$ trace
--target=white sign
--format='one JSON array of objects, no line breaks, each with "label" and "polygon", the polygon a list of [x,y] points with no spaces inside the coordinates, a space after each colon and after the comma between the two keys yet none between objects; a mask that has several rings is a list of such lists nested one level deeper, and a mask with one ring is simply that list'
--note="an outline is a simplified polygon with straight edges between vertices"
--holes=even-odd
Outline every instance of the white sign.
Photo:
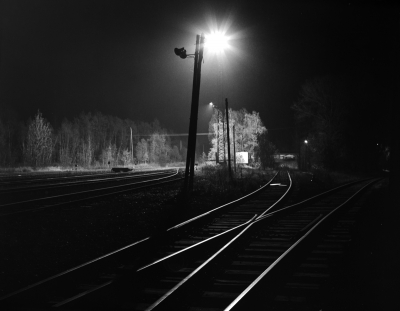
[{"label": "white sign", "polygon": [[248,152],[236,152],[236,163],[247,164],[248,164]]}]

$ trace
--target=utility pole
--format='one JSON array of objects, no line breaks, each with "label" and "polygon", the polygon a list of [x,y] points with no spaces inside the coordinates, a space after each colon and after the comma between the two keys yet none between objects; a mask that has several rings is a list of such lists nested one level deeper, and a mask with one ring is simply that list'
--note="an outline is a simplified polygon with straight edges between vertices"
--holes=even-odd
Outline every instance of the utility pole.
[{"label": "utility pole", "polygon": [[131,137],[130,141],[131,139],[131,160],[133,166],[133,142],[132,133],[132,129],[130,126]]},{"label": "utility pole", "polygon": [[216,164],[219,164],[219,156],[220,158],[219,152],[220,154],[219,141],[220,137],[219,136],[219,111],[217,108],[217,149],[216,160]]},{"label": "utility pole", "polygon": [[227,136],[228,158],[228,162],[229,178],[231,182],[232,180],[232,175],[231,164],[230,147],[229,127],[229,118],[228,105],[228,101],[226,97],[225,101],[226,109],[226,113],[227,131]]}]

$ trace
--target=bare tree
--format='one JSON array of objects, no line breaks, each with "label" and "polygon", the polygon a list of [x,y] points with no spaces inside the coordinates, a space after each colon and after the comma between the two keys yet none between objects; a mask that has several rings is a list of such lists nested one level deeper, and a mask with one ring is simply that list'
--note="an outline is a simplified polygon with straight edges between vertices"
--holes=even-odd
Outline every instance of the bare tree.
[{"label": "bare tree", "polygon": [[34,120],[29,123],[27,137],[26,142],[25,157],[25,161],[33,165],[38,166],[46,165],[50,163],[53,149],[52,138],[52,129],[50,124],[43,118],[39,110]]},{"label": "bare tree", "polygon": [[169,157],[168,152],[170,149],[167,143],[166,142],[166,138],[165,134],[161,134],[157,132],[152,134],[149,140],[149,155],[150,161],[154,163],[165,164]]},{"label": "bare tree", "polygon": [[136,149],[136,158],[140,161],[145,162],[149,160],[148,144],[146,140],[142,138],[137,144]]},{"label": "bare tree", "polygon": [[131,155],[130,151],[127,150],[129,149],[125,149],[122,154],[122,161],[124,162],[124,166],[126,166],[131,160]]}]

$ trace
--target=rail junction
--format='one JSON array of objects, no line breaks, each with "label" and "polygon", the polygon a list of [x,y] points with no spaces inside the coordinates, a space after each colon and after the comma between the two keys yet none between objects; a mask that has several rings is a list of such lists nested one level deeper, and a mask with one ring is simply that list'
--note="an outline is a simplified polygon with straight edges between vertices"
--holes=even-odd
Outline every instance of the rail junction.
[{"label": "rail junction", "polygon": [[292,189],[292,179],[288,172],[280,171],[260,189],[242,198],[169,228],[157,235],[143,239],[111,253],[0,298],[0,306],[10,306],[14,309],[24,310],[28,308],[45,309],[54,307],[69,310],[97,310],[101,309],[122,310],[253,310],[261,309],[286,310],[294,307],[298,310],[318,306],[319,294],[329,276],[336,259],[344,252],[351,236],[350,230],[360,208],[363,195],[378,179],[360,180],[343,185],[288,207],[285,203]]}]

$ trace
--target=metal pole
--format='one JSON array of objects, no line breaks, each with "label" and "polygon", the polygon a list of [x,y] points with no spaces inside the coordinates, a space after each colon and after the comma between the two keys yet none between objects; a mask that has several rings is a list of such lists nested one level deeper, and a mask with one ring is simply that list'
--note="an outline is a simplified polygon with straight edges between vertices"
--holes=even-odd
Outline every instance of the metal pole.
[{"label": "metal pole", "polygon": [[229,118],[228,105],[228,101],[226,97],[225,101],[226,107],[226,113],[227,131],[227,138],[228,156],[228,165],[229,175],[229,179],[232,180],[231,162],[230,150],[230,146],[229,129]]},{"label": "metal pole", "polygon": [[234,155],[234,164],[235,174],[236,172],[236,155],[235,140],[235,125],[233,125],[233,139]]},{"label": "metal pole", "polygon": [[217,110],[217,154],[216,163],[219,163],[219,110]]},{"label": "metal pole", "polygon": [[223,163],[226,164],[226,153],[225,149],[226,151],[225,144],[225,120],[224,122],[225,118],[223,114],[222,116],[222,134],[223,152],[224,150],[223,154],[224,156]]},{"label": "metal pole", "polygon": [[[191,156],[190,168],[189,185],[189,191],[192,191],[193,189],[194,170],[196,146],[197,130],[198,109],[199,103],[200,84],[201,76],[201,63],[203,58],[204,42],[205,37],[202,33],[200,37],[200,42],[199,51],[197,57],[197,77],[195,81],[196,82],[195,95],[194,99],[192,102],[191,122],[192,124],[192,133]],[[195,60],[196,62],[196,57]]]},{"label": "metal pole", "polygon": [[196,99],[195,101],[196,95],[197,79],[198,77],[197,72],[198,68],[199,48],[200,36],[196,34],[196,46],[195,50],[194,71],[193,81],[192,94],[191,109],[189,129],[188,142],[187,151],[186,166],[184,182],[183,191],[186,195],[188,191],[189,183],[189,176],[191,165],[191,148],[193,137],[193,124],[194,112],[196,105]]}]

